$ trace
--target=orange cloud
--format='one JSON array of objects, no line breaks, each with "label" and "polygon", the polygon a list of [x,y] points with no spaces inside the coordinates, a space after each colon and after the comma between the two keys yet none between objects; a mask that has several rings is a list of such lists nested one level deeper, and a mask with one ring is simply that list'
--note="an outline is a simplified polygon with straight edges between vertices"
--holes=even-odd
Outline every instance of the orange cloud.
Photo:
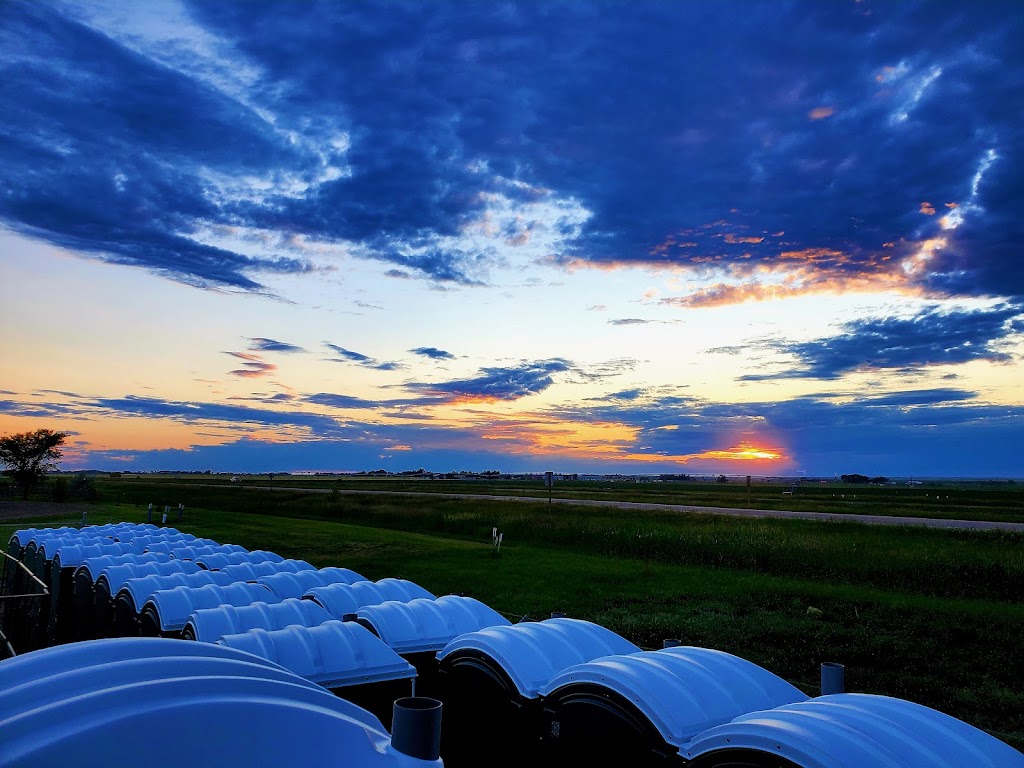
[{"label": "orange cloud", "polygon": [[384,450],[393,451],[410,451],[412,450],[411,446],[403,444],[398,445],[390,446],[384,448]]},{"label": "orange cloud", "polygon": [[945,202],[945,207],[952,209],[959,207],[959,204],[955,202]]},{"label": "orange cloud", "polygon": [[797,260],[814,263],[821,262],[826,262],[837,264],[848,263],[849,259],[847,255],[840,251],[826,248],[808,248],[799,250],[782,252],[778,255],[778,259]]},{"label": "orange cloud", "polygon": [[925,214],[931,216],[935,215],[936,211],[932,204],[928,202],[922,202],[920,206],[919,213]]},{"label": "orange cloud", "polygon": [[827,118],[833,115],[835,111],[833,107],[829,106],[821,106],[811,110],[808,114],[808,117],[812,120],[819,120]]},{"label": "orange cloud", "polygon": [[894,291],[907,295],[923,295],[923,290],[910,284],[906,275],[898,271],[851,275],[835,269],[798,268],[788,271],[780,282],[764,282],[759,279],[753,279],[739,284],[719,283],[696,291],[685,296],[664,298],[658,303],[683,308],[701,308],[727,306],[749,302],[775,300],[820,293],[840,294],[854,292],[866,292]]},{"label": "orange cloud", "polygon": [[269,375],[278,369],[276,365],[264,362],[261,356],[252,353],[228,351],[224,354],[243,360],[244,369],[230,370],[228,374],[243,378],[257,378]]},{"label": "orange cloud", "polygon": [[741,236],[737,236],[730,233],[725,235],[725,241],[731,244],[744,243],[757,244],[763,242],[764,237]]}]

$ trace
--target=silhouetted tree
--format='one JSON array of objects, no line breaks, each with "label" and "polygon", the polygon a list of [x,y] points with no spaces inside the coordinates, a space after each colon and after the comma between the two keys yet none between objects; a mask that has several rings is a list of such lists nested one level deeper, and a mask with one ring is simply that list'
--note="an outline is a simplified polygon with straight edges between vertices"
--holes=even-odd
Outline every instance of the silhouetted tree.
[{"label": "silhouetted tree", "polygon": [[841,479],[844,483],[861,484],[866,484],[871,480],[866,475],[853,473],[855,474],[845,474],[841,475]]},{"label": "silhouetted tree", "polygon": [[5,473],[12,477],[21,487],[23,499],[27,499],[31,488],[43,479],[48,471],[55,468],[63,455],[60,448],[69,434],[46,429],[41,429],[34,432],[17,433],[0,438],[0,462],[8,467]]}]

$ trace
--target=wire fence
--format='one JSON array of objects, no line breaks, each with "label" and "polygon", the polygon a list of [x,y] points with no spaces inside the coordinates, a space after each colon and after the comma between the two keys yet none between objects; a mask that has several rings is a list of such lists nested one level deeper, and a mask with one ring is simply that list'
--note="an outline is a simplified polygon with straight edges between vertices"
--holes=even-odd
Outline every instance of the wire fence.
[{"label": "wire fence", "polygon": [[48,607],[49,591],[45,583],[22,562],[10,554],[1,552],[3,565],[3,579],[0,585],[0,658],[7,658],[40,646],[40,633],[45,631],[45,613]]}]

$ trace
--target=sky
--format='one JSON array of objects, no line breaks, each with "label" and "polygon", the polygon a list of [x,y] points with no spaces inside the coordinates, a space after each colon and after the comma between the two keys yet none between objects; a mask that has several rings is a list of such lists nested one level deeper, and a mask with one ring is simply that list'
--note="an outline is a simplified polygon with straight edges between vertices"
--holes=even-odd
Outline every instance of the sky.
[{"label": "sky", "polygon": [[263,471],[455,471],[1016,477],[1024,476],[1024,258],[1024,5],[1013,3],[732,0],[529,2],[250,2],[2,0],[0,21],[0,435],[45,428],[67,431],[64,469]]}]

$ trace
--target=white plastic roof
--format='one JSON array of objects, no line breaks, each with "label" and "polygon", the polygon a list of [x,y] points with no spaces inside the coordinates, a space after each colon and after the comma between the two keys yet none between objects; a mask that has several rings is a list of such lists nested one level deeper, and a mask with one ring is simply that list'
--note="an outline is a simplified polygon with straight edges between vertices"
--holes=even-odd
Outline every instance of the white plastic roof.
[{"label": "white plastic roof", "polygon": [[311,589],[303,595],[303,599],[312,599],[337,618],[342,618],[347,614],[356,612],[360,607],[377,604],[391,600],[405,602],[420,598],[433,599],[434,595],[413,582],[401,579],[385,578],[376,582],[370,581],[358,581],[351,584],[333,584]]},{"label": "white plastic roof", "polygon": [[440,650],[455,637],[487,627],[507,626],[510,622],[485,604],[473,598],[448,595],[436,599],[420,598],[408,602],[388,601],[380,604],[365,606],[356,611],[357,618],[367,622],[387,645],[399,653],[414,653]]},{"label": "white plastic roof", "polygon": [[807,696],[789,683],[754,663],[721,651],[692,647],[677,647],[666,649],[603,657],[564,669],[540,689],[540,694],[556,703],[561,695],[569,693],[580,684],[596,685],[618,694],[638,708],[656,728],[666,743],[678,747],[703,731],[730,721],[742,714],[807,700]]},{"label": "white plastic roof", "polygon": [[[226,565],[216,568],[207,566],[211,570],[223,570],[231,574],[240,580],[255,581],[262,577],[278,573],[290,572],[292,573],[304,570],[317,570],[314,566],[304,560],[286,559],[279,562],[270,562],[242,563],[234,565]],[[205,563],[196,563],[202,566]]]},{"label": "white plastic roof", "polygon": [[312,588],[333,583],[350,583],[365,580],[360,574],[345,568],[329,567],[313,571],[303,570],[292,572],[280,572],[261,577],[256,581],[266,586],[281,598],[299,598]]},{"label": "white plastic roof", "polygon": [[315,627],[291,626],[276,630],[252,629],[244,633],[224,636],[217,643],[256,655],[274,662],[310,681],[328,688],[333,688],[412,678],[416,676],[415,668],[368,630],[353,622],[328,621]]},{"label": "white plastic roof", "polygon": [[242,633],[255,628],[272,630],[294,625],[313,626],[332,620],[332,616],[315,602],[291,598],[276,604],[258,603],[243,607],[225,606],[194,611],[185,625],[190,628],[194,639],[205,642],[213,642],[226,635]]},{"label": "white plastic roof", "polygon": [[170,556],[164,553],[146,553],[128,552],[120,555],[104,555],[88,557],[78,568],[75,572],[76,579],[81,573],[86,575],[94,584],[104,569],[117,565],[162,562],[171,562]]},{"label": "white plastic roof", "polygon": [[210,584],[223,586],[232,583],[231,577],[219,572],[205,571],[198,569],[194,571],[163,574],[151,574],[125,580],[119,590],[113,595],[115,599],[122,599],[127,596],[138,613],[142,608],[155,592],[180,586],[187,587],[197,587]]},{"label": "white plastic roof", "polygon": [[557,618],[536,622],[522,622],[512,626],[487,628],[461,636],[448,643],[438,655],[440,661],[460,651],[480,652],[491,658],[501,667],[524,698],[537,698],[540,690],[561,671],[571,666],[613,654],[626,654],[640,651],[639,647],[604,627],[587,621],[567,618]]},{"label": "white plastic roof", "polygon": [[128,638],[63,645],[0,662],[0,676],[6,683],[0,691],[0,720],[3,724],[2,761],[5,768],[55,766],[95,768],[151,762],[160,765],[214,765],[220,768],[250,768],[263,765],[294,766],[324,765],[329,756],[337,756],[347,765],[377,768],[441,766],[440,760],[432,762],[412,759],[397,752],[379,721],[369,713],[283,669],[251,655],[215,645],[149,638]]},{"label": "white plastic roof", "polygon": [[162,562],[145,562],[137,561],[108,566],[102,570],[96,580],[97,585],[105,583],[111,597],[115,596],[128,580],[150,575],[168,575],[176,573],[194,573],[200,569],[190,561],[172,560]]},{"label": "white plastic roof", "polygon": [[211,583],[199,586],[187,586],[181,585],[166,589],[158,589],[147,598],[141,612],[151,611],[157,616],[160,629],[165,632],[182,630],[193,612],[205,608],[215,608],[222,605],[243,606],[258,602],[270,603],[279,602],[278,598],[261,585],[239,582],[223,584]]},{"label": "white plastic roof", "polygon": [[121,555],[130,553],[134,551],[130,544],[115,542],[109,539],[96,539],[92,541],[83,541],[76,544],[64,544],[55,552],[53,558],[55,566],[62,568],[76,568],[82,565],[86,559],[103,555]]},{"label": "white plastic roof", "polygon": [[240,551],[230,552],[226,551],[203,554],[193,558],[200,567],[212,570],[217,570],[229,565],[248,563],[256,563],[269,562],[278,563],[284,560],[280,555],[264,550],[256,550],[254,551]]},{"label": "white plastic roof", "polygon": [[743,715],[728,723],[702,733],[680,749],[680,756],[691,759],[725,748],[744,748],[777,755],[806,768],[1024,768],[1024,755],[984,732],[938,711],[905,700],[864,694],[835,694],[768,710]]}]

